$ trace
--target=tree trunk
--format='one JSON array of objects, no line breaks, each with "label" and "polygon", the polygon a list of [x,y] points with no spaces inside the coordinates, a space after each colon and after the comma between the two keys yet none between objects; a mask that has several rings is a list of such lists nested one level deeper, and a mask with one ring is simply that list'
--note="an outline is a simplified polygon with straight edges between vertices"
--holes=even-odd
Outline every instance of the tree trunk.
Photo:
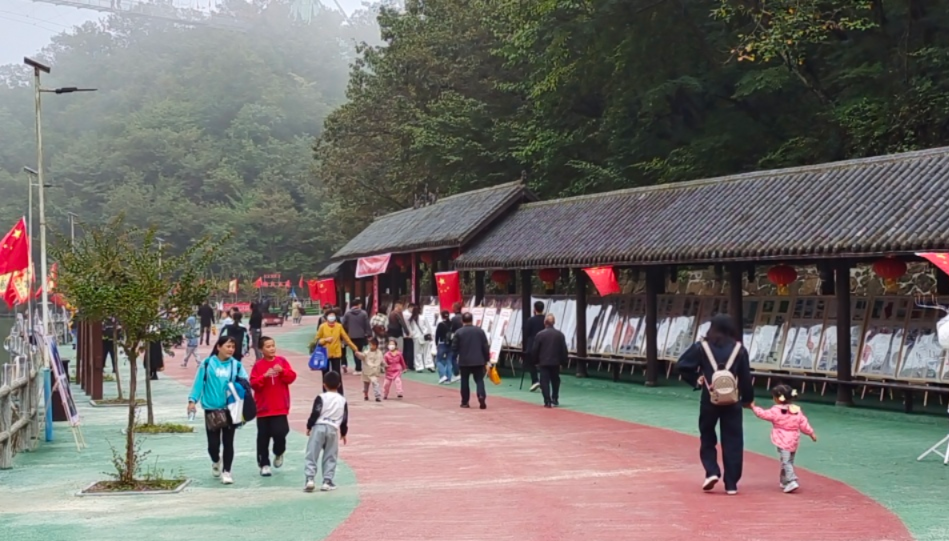
[{"label": "tree trunk", "polygon": [[147,418],[147,424],[152,425],[154,424],[154,419],[152,397],[151,374],[152,374],[151,367],[151,348],[150,343],[146,343],[145,363],[144,364],[145,368],[146,394]]},{"label": "tree trunk", "polygon": [[136,348],[134,345],[132,348],[126,348],[130,363],[129,404],[126,437],[126,461],[123,482],[130,484],[134,482],[137,469],[137,458],[135,450],[136,402],[137,375],[136,358]]},{"label": "tree trunk", "polygon": [[119,401],[123,399],[123,391],[121,383],[120,370],[120,364],[118,358],[118,343],[117,338],[118,336],[117,329],[113,326],[112,337],[112,342],[113,346],[112,357],[115,367],[115,372],[114,374],[116,382],[118,397]]}]

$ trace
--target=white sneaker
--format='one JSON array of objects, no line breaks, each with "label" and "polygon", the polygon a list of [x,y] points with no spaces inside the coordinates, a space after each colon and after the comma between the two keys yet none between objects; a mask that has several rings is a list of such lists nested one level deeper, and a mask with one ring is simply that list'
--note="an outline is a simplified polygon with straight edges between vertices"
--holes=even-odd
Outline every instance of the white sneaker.
[{"label": "white sneaker", "polygon": [[321,491],[331,491],[336,490],[336,486],[332,481],[326,480],[325,480],[322,485],[321,487]]},{"label": "white sneaker", "polygon": [[719,480],[719,476],[708,476],[704,481],[702,487],[703,491],[709,491],[713,489]]},{"label": "white sneaker", "polygon": [[453,376],[450,381],[450,383],[454,383],[460,381],[461,377],[459,376]]},{"label": "white sneaker", "polygon": [[230,472],[222,472],[221,475],[221,480],[222,484],[229,485],[233,484],[234,481]]},{"label": "white sneaker", "polygon": [[315,483],[313,479],[307,479],[305,484],[304,491],[307,492],[313,492],[315,489]]},{"label": "white sneaker", "polygon": [[275,457],[273,462],[273,466],[276,468],[281,468],[284,462],[284,455],[282,454],[280,455]]},{"label": "white sneaker", "polygon": [[783,489],[784,493],[791,493],[795,491],[799,488],[799,483],[796,481],[792,481],[786,485]]},{"label": "white sneaker", "polygon": [[726,494],[729,495],[737,495],[738,493],[737,489],[735,490],[730,490],[726,491]]},{"label": "white sneaker", "polygon": [[260,475],[264,477],[270,477],[272,474],[270,466],[262,466],[260,470]]},{"label": "white sneaker", "polygon": [[220,477],[221,475],[221,468],[222,466],[220,460],[219,462],[213,463],[212,466],[212,475],[215,477]]},{"label": "white sneaker", "polygon": [[444,384],[448,382],[449,380],[448,378],[443,376],[443,377],[440,378],[438,383],[440,384]]},{"label": "white sneaker", "polygon": [[540,389],[540,383],[533,383],[530,388],[530,392],[535,392]]}]

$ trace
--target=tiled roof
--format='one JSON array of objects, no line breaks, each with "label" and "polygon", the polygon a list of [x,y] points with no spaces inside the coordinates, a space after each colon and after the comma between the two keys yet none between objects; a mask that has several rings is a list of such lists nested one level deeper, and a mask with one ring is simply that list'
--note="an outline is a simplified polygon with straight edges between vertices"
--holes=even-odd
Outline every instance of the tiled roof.
[{"label": "tiled roof", "polygon": [[338,272],[344,261],[337,261],[329,264],[322,270],[318,273],[317,278],[327,278],[335,276]]},{"label": "tiled roof", "polygon": [[949,249],[949,147],[916,152],[627,190],[523,205],[472,244],[454,263],[460,269],[565,267],[610,264],[711,263],[715,262],[822,258]]},{"label": "tiled roof", "polygon": [[537,200],[519,181],[450,196],[439,200],[435,204],[417,209],[408,209],[379,217],[357,236],[351,240],[333,256],[333,260],[344,260],[379,254],[456,248],[467,243],[491,222],[521,200]]}]

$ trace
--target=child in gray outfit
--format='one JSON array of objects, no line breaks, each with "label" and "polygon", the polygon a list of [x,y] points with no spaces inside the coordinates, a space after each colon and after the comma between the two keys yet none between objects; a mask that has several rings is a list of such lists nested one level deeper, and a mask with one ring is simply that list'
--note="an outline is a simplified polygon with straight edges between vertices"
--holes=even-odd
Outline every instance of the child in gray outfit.
[{"label": "child in gray outfit", "polygon": [[345,445],[348,431],[348,405],[346,400],[338,391],[341,384],[341,377],[339,373],[330,370],[324,377],[323,385],[325,392],[316,397],[311,414],[307,423],[307,434],[309,438],[306,450],[305,465],[306,484],[304,491],[313,492],[316,486],[315,479],[318,472],[318,461],[322,451],[323,482],[321,486],[322,491],[336,490],[334,479],[339,450],[339,440]]}]

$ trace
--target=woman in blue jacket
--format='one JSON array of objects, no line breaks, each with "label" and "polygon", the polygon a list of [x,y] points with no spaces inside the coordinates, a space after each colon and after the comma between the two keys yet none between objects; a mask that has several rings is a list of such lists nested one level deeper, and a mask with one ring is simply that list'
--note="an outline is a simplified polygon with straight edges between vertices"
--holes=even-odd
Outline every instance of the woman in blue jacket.
[{"label": "woman in blue jacket", "polygon": [[[209,427],[211,419],[220,416],[223,409],[223,415],[227,415],[227,393],[229,384],[240,378],[248,379],[248,375],[241,363],[233,356],[238,345],[235,337],[221,336],[214,347],[211,356],[201,363],[196,375],[188,401],[188,414],[196,412],[196,405],[199,401],[205,414],[208,449],[212,462],[212,474],[216,477],[220,476],[223,484],[233,484],[231,469],[234,456],[234,438],[237,426],[228,420],[223,427],[213,428]],[[223,444],[223,465],[221,461],[221,448]]]}]

